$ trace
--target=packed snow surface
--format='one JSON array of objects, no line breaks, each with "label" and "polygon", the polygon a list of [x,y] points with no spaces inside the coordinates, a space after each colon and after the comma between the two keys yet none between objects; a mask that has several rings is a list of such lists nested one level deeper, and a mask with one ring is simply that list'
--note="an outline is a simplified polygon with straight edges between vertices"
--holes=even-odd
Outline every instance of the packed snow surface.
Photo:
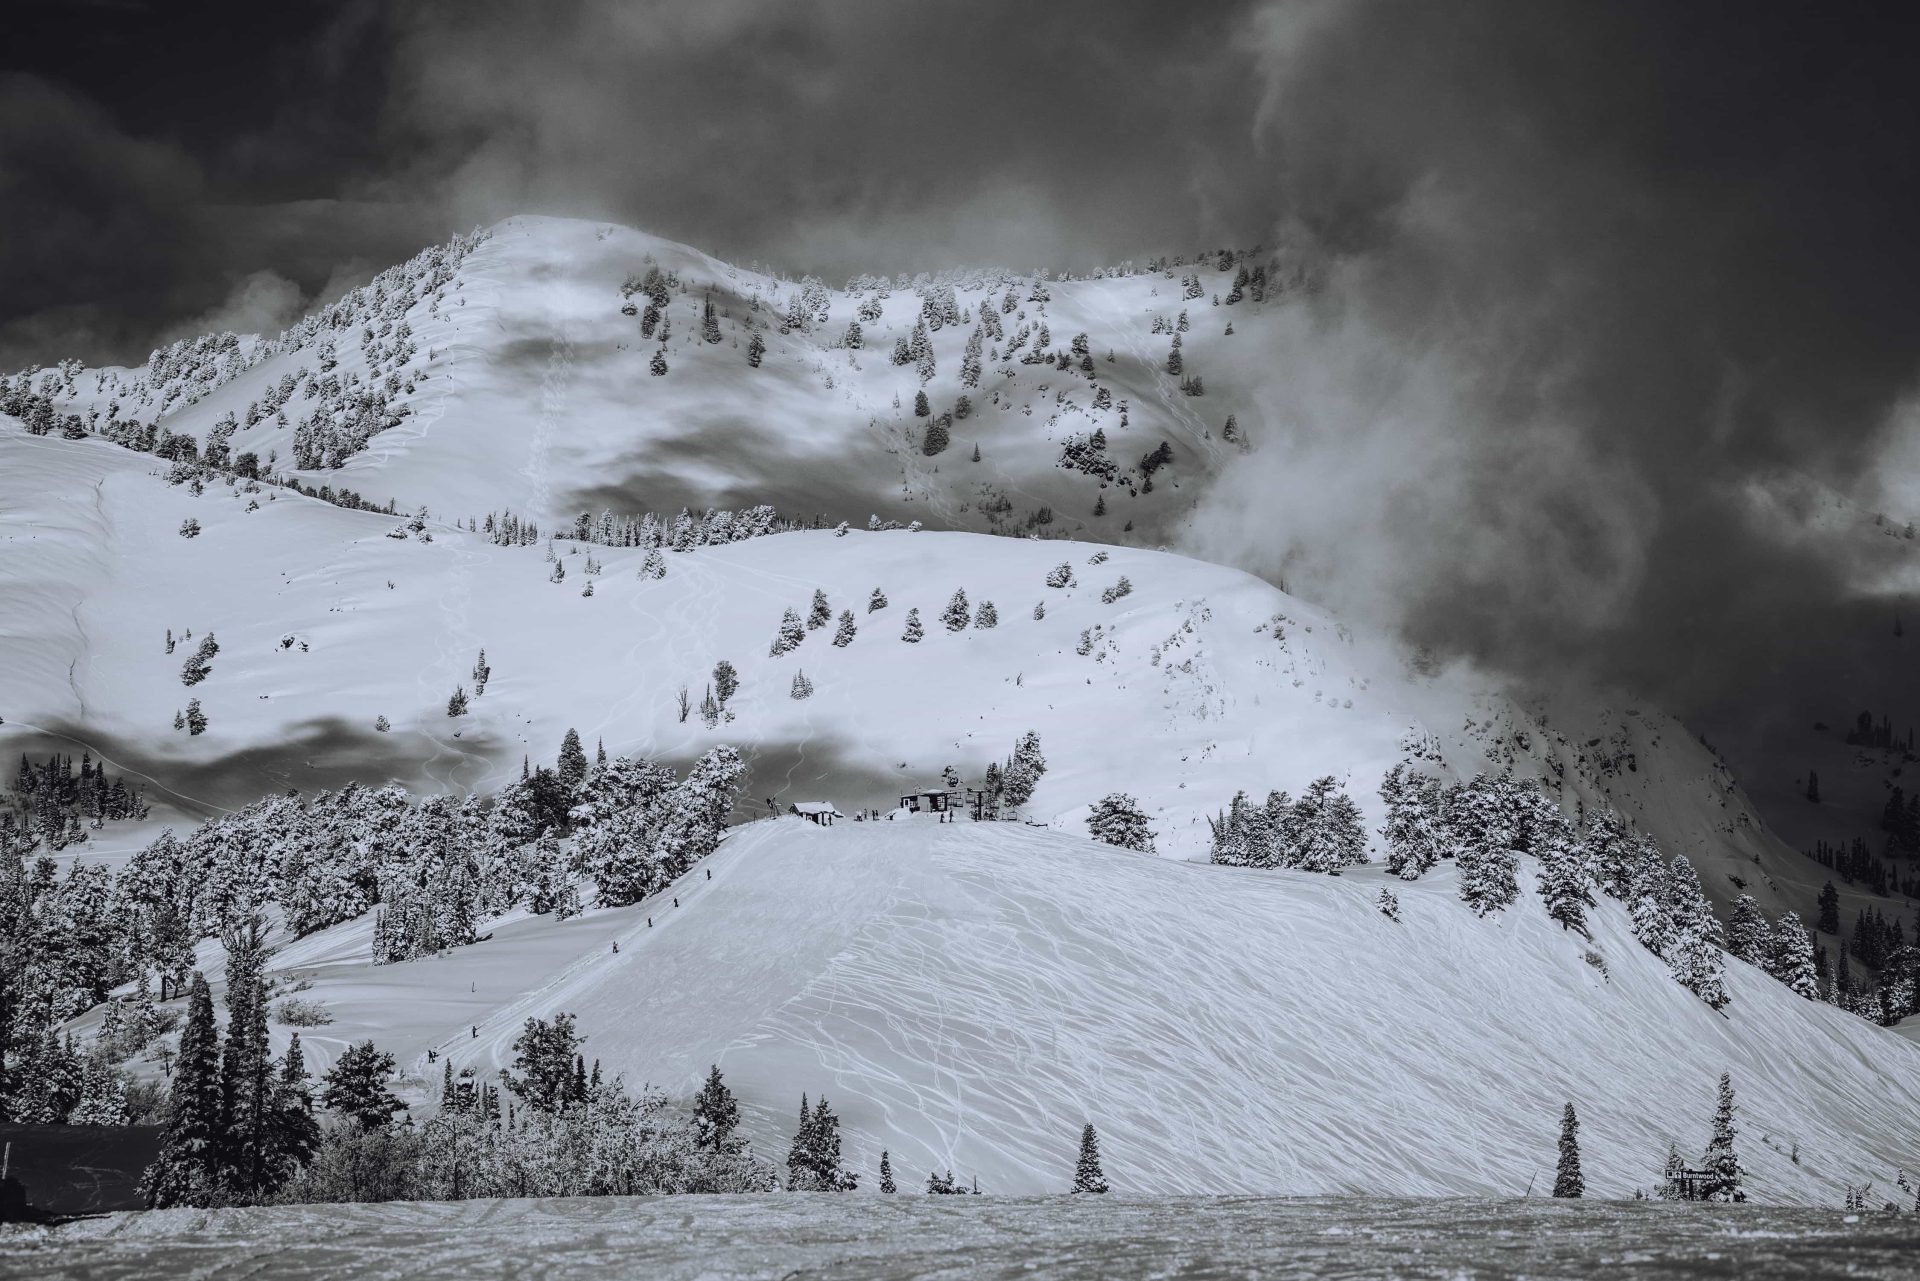
[{"label": "packed snow surface", "polygon": [[1576,1201],[1073,1197],[1033,1198],[817,1195],[489,1201],[122,1214],[58,1229],[17,1230],[0,1240],[0,1276],[113,1280],[185,1274],[201,1278],[511,1277],[560,1279],[641,1276],[669,1281],[722,1278],[953,1278],[1251,1276],[1274,1278],[1374,1277],[1691,1278],[1908,1277],[1920,1239],[1911,1216],[1867,1215],[1854,1222],[1834,1210]]}]

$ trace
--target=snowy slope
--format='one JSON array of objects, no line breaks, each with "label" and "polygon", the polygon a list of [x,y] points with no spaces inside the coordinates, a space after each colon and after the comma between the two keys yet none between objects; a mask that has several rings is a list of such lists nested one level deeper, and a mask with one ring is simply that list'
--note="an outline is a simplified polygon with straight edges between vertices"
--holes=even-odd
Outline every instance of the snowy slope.
[{"label": "snowy slope", "polygon": [[[1420,675],[1398,651],[1241,572],[1152,551],[927,531],[798,532],[669,555],[664,580],[641,579],[642,552],[560,542],[561,583],[540,547],[505,547],[437,523],[430,540],[391,537],[397,522],[274,489],[167,486],[158,460],[99,442],[36,437],[0,422],[0,593],[9,603],[0,642],[17,659],[0,665],[0,751],[90,750],[174,808],[155,822],[239,806],[270,792],[395,779],[424,790],[489,790],[517,776],[523,756],[548,761],[569,726],[612,751],[686,760],[719,741],[740,746],[753,764],[741,814],[764,813],[764,797],[883,807],[952,766],[972,782],[1028,729],[1039,732],[1051,766],[1027,814],[1078,831],[1088,804],[1111,790],[1135,793],[1153,816],[1163,854],[1204,856],[1210,816],[1242,788],[1257,796],[1332,773],[1372,813],[1381,774],[1412,751],[1427,754],[1459,776],[1509,767],[1556,781],[1567,804],[1610,802],[1700,865],[1707,891],[1723,904],[1745,889],[1772,911],[1809,908],[1824,871],[1771,839],[1713,756],[1657,711],[1594,704],[1527,709],[1461,672]],[[831,623],[783,658],[767,653],[784,609],[806,613],[816,588],[858,620],[853,644],[834,648]],[[682,686],[696,706],[720,658],[741,671],[733,718],[712,728],[678,713]],[[999,626],[949,633],[938,618],[955,588],[997,605]],[[494,679],[464,718],[444,714],[484,647]],[[222,646],[209,679],[188,690],[179,677],[187,652],[210,630]],[[171,727],[189,697],[199,697],[212,726],[197,738]],[[918,645],[899,639],[913,607],[927,631]],[[1070,562],[1076,586],[1047,588],[1049,570]],[[817,691],[802,702],[788,696],[800,670]],[[1101,594],[1125,575],[1134,590],[1109,604]],[[114,827],[102,843],[123,850],[132,837]],[[165,631],[197,637],[165,652]],[[890,603],[866,611],[876,586]]]},{"label": "snowy slope", "polygon": [[1728,1011],[1715,1013],[1671,980],[1610,900],[1594,913],[1592,942],[1551,923],[1529,889],[1509,912],[1483,922],[1457,900],[1451,868],[1397,890],[1404,921],[1390,922],[1371,903],[1385,876],[1377,867],[1336,877],[1171,863],[1019,825],[897,821],[819,829],[784,818],[739,827],[709,863],[647,903],[559,922],[523,922],[442,957],[374,969],[358,922],[290,945],[273,966],[337,1019],[302,1036],[322,1062],[348,1041],[371,1034],[410,1067],[422,1095],[439,1078],[428,1048],[485,1077],[512,1060],[511,1041],[527,1017],[572,1011],[602,1067],[686,1097],[716,1061],[740,1095],[757,1151],[781,1155],[800,1092],[825,1093],[845,1120],[849,1161],[870,1175],[884,1146],[904,1184],[949,1165],[995,1193],[1057,1191],[1081,1120],[1099,1125],[1108,1173],[1122,1190],[1147,1193],[1243,1191],[1514,1195],[1550,1184],[1560,1106],[1577,1101],[1589,1194],[1621,1198],[1654,1182],[1670,1141],[1695,1151],[1704,1143],[1718,1073],[1731,1071],[1740,1097],[1741,1154],[1757,1201],[1835,1204],[1845,1183],[1888,1182],[1917,1137],[1894,1101],[1920,1089],[1920,1048],[1730,962]]}]

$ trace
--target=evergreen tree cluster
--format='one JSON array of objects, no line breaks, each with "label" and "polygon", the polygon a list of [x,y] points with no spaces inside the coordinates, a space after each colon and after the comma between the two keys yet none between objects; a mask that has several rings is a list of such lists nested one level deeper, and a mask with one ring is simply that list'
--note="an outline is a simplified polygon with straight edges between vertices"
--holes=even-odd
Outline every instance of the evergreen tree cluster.
[{"label": "evergreen tree cluster", "polygon": [[1404,879],[1415,879],[1443,859],[1452,859],[1459,868],[1461,897],[1481,916],[1500,911],[1518,900],[1518,869],[1523,856],[1537,859],[1537,885],[1547,914],[1568,929],[1585,932],[1585,912],[1596,888],[1627,906],[1639,942],[1666,961],[1675,979],[1716,1009],[1725,1004],[1723,934],[1689,861],[1682,854],[1667,862],[1652,838],[1632,832],[1609,808],[1595,807],[1576,827],[1538,787],[1505,772],[1447,785],[1403,762],[1388,773],[1380,787],[1388,818],[1381,829],[1389,869]]},{"label": "evergreen tree cluster", "polygon": [[1805,851],[1810,858],[1833,871],[1847,885],[1857,885],[1877,896],[1888,897],[1920,898],[1920,870],[1902,878],[1898,869],[1871,852],[1865,840],[1857,835],[1845,844],[1828,843],[1824,840],[1817,841],[1813,849]]},{"label": "evergreen tree cluster", "polygon": [[803,1093],[799,1119],[786,1162],[788,1191],[852,1192],[858,1185],[858,1176],[843,1164],[838,1119],[823,1095],[810,1110]]},{"label": "evergreen tree cluster", "polygon": [[1229,865],[1328,872],[1368,861],[1367,839],[1358,808],[1332,776],[1316,779],[1297,802],[1283,791],[1271,792],[1263,806],[1251,804],[1244,791],[1237,793],[1224,813],[1212,819],[1212,862]]},{"label": "evergreen tree cluster", "polygon": [[188,1008],[174,1065],[160,1151],[141,1181],[149,1207],[255,1204],[275,1197],[313,1153],[320,1136],[298,1034],[278,1062],[267,1051],[264,926],[255,918],[228,931],[227,991],[228,1023],[224,1045],[215,1024],[211,994],[203,977],[195,972],[189,991]]},{"label": "evergreen tree cluster", "polygon": [[375,959],[396,962],[473,941],[480,920],[525,904],[540,912],[578,910],[577,876],[595,885],[603,904],[636,902],[715,848],[745,768],[731,747],[715,747],[679,778],[663,767],[621,756],[589,765],[575,735],[569,739],[557,769],[537,768],[490,799],[435,796],[415,801],[397,787],[350,787],[313,798],[275,797],[208,821],[182,841],[169,830],[134,856],[107,896],[125,924],[115,935],[126,956],[156,967],[165,980],[183,977],[194,940],[216,935],[234,920],[276,906],[295,934],[306,934],[375,909]]},{"label": "evergreen tree cluster", "polygon": [[996,819],[1009,815],[1028,803],[1047,767],[1038,733],[1030,730],[1021,735],[1007,759],[1000,763],[990,762],[986,768],[982,789],[984,796],[983,812],[987,818]]},{"label": "evergreen tree cluster", "polygon": [[29,853],[36,838],[55,851],[87,840],[83,824],[97,830],[110,821],[145,819],[148,812],[143,785],[130,788],[122,777],[108,775],[104,765],[95,761],[84,749],[76,771],[72,757],[54,753],[38,766],[23,752],[10,792],[0,802],[0,846],[25,843]]}]

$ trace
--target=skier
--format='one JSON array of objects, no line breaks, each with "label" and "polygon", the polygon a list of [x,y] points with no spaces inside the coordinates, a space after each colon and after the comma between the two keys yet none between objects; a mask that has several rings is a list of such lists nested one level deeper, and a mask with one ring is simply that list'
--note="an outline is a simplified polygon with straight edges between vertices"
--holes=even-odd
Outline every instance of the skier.
[{"label": "skier", "polygon": [[618,940],[614,940],[612,944],[612,954],[618,954],[619,952]]}]

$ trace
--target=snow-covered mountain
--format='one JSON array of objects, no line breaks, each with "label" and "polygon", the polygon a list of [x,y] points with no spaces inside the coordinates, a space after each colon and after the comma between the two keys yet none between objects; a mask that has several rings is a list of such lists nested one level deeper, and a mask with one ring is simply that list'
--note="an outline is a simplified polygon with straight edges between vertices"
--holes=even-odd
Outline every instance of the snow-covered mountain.
[{"label": "snow-covered mountain", "polygon": [[[1229,414],[1246,440],[1259,434],[1260,313],[1284,297],[1283,267],[1266,256],[1209,257],[1174,269],[1066,282],[991,271],[908,285],[876,279],[847,290],[774,278],[640,232],[588,222],[523,216],[402,265],[281,336],[215,336],[162,351],[142,370],[63,367],[32,378],[51,389],[57,414],[77,413],[95,426],[130,418],[206,443],[222,420],[236,421],[226,446],[316,483],[456,519],[506,506],[550,529],[580,514],[770,504],[795,514],[864,520],[869,513],[955,528],[1017,528],[1143,541],[1168,535],[1237,447],[1221,438]],[[907,340],[925,323],[933,374],[892,363],[894,341]],[[1060,467],[1064,446],[1099,429],[1107,447],[1084,452],[1088,471]],[[1172,456],[1148,485],[1140,461],[1165,442]],[[950,445],[929,455],[926,429],[947,414]],[[658,273],[659,326],[646,332],[649,273]],[[316,414],[329,425],[309,451],[296,441]],[[1240,274],[1274,278],[1225,304]],[[1186,372],[1166,372],[1177,335]],[[969,377],[967,347],[977,329],[982,347]],[[1184,395],[1180,382],[1197,374],[1203,395]],[[914,397],[924,386],[929,414],[916,417]],[[765,354],[748,363],[756,335]]]},{"label": "snow-covered mountain", "polygon": [[[216,336],[163,351],[143,370],[53,369],[0,389],[27,420],[0,419],[0,751],[85,753],[146,790],[152,816],[110,824],[61,858],[117,862],[159,832],[280,792],[395,780],[418,792],[491,793],[551,759],[569,728],[611,753],[683,763],[724,742],[748,761],[736,821],[807,800],[881,811],[952,772],[970,784],[1034,732],[1049,765],[1022,816],[1041,826],[752,823],[671,894],[558,922],[511,912],[479,943],[376,969],[366,916],[286,944],[273,966],[335,1015],[310,1038],[320,1059],[365,1035],[417,1062],[430,1049],[490,1072],[526,1016],[575,1011],[606,1066],[678,1091],[721,1061],[769,1145],[800,1089],[830,1089],[864,1160],[890,1145],[903,1170],[949,1163],[1003,1191],[1043,1189],[1058,1155],[1037,1121],[1094,1117],[1137,1188],[1504,1192],[1525,1184],[1566,1097],[1597,1111],[1589,1176],[1620,1195],[1650,1181],[1724,1069],[1741,1078],[1765,1196],[1830,1201],[1840,1183],[1890,1177],[1905,1136],[1885,1130],[1885,1105],[1920,1072],[1912,1045],[1730,962],[1733,1006],[1717,1013],[1671,980],[1612,901],[1598,909],[1592,946],[1525,906],[1482,921],[1457,901],[1450,870],[1403,888],[1403,924],[1377,912],[1378,867],[1339,877],[1194,866],[1230,798],[1334,779],[1378,831],[1381,776],[1402,760],[1457,778],[1508,769],[1541,781],[1567,812],[1609,805],[1695,867],[1710,898],[1810,916],[1827,871],[1775,839],[1718,753],[1659,709],[1605,693],[1522,699],[1464,667],[1437,667],[1251,575],[1167,552],[1215,477],[1262,435],[1258,331],[1297,279],[1260,254],[1066,282],[995,274],[835,289],[753,273],[633,231],[551,219],[517,219],[420,256],[277,338]],[[1115,791],[1137,796],[1158,838],[1158,861],[1084,842],[1089,807]],[[703,709],[725,661],[739,691]],[[1843,892],[1842,919],[1878,900]]]}]

